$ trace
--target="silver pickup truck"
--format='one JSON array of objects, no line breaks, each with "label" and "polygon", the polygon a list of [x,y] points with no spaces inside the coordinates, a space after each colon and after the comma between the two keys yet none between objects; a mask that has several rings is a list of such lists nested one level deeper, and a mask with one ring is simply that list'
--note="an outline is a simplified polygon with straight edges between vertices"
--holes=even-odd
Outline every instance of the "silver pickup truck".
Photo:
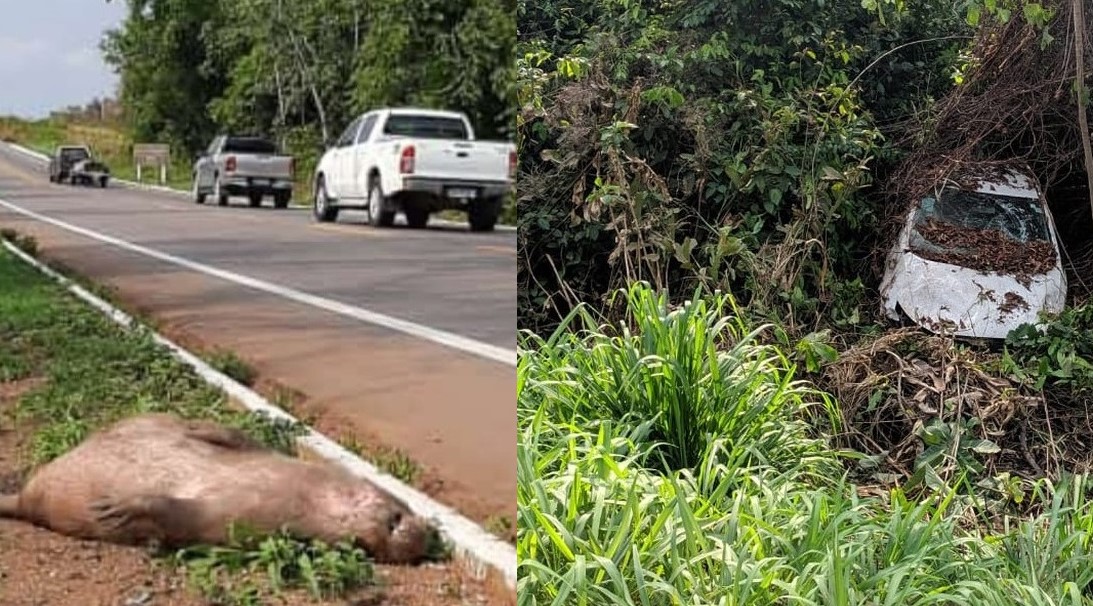
[{"label": "silver pickup truck", "polygon": [[222,135],[215,138],[208,148],[196,161],[193,170],[193,198],[196,203],[203,204],[209,194],[222,206],[228,205],[230,196],[246,196],[252,208],[260,206],[265,196],[272,196],[276,208],[286,208],[291,200],[294,175],[294,159],[290,156],[279,154],[276,145],[271,141],[258,137]]}]

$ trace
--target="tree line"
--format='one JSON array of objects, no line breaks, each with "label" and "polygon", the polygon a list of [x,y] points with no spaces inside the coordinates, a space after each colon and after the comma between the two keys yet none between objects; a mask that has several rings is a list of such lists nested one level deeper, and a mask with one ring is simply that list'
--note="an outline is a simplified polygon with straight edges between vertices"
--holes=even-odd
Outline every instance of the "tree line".
[{"label": "tree line", "polygon": [[135,140],[167,142],[189,155],[203,148],[217,132],[227,130],[275,137],[291,152],[312,158],[360,113],[383,105],[407,105],[466,111],[482,138],[507,138],[513,133],[514,105],[515,0],[106,0],[128,2],[128,13],[121,26],[107,33],[102,46],[107,61],[120,75],[119,99]]}]

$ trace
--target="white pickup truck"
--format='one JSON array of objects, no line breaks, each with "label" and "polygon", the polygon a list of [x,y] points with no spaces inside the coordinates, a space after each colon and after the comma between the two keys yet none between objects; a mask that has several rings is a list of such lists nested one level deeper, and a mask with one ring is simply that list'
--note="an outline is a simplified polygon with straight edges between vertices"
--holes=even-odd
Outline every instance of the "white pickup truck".
[{"label": "white pickup truck", "polygon": [[515,146],[508,142],[477,141],[467,116],[461,113],[409,108],[385,108],[365,113],[352,122],[332,148],[323,155],[316,169],[313,213],[320,222],[336,221],[340,208],[367,209],[370,224],[379,227],[392,226],[397,211],[403,212],[410,228],[425,228],[431,213],[448,209],[466,210],[471,231],[490,231],[495,227],[505,196],[511,191],[516,163]]},{"label": "white pickup truck", "polygon": [[222,206],[228,205],[230,196],[247,196],[251,207],[258,207],[266,195],[272,196],[276,208],[286,208],[291,200],[294,171],[294,158],[284,155],[278,155],[276,144],[263,138],[222,135],[215,138],[208,148],[194,164],[192,193],[195,203],[203,204],[209,194]]}]

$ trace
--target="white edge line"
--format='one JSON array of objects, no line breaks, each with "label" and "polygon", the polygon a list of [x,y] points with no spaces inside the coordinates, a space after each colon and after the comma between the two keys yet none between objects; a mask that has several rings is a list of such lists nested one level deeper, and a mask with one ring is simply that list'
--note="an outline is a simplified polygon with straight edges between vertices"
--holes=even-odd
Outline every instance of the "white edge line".
[{"label": "white edge line", "polygon": [[[406,504],[415,514],[432,520],[445,539],[452,544],[457,555],[474,564],[476,574],[481,575],[485,568],[491,568],[501,573],[510,589],[515,589],[517,576],[516,554],[513,546],[497,538],[472,521],[362,459],[321,433],[304,424],[308,432],[296,440],[304,446],[330,462],[336,463],[355,475],[375,485]],[[250,411],[264,413],[275,419],[283,419],[290,422],[299,422],[295,417],[271,403],[259,394],[218,371],[196,356],[150,328],[154,341],[168,348],[176,358],[193,368],[205,381],[220,388]],[[129,315],[35,259],[5,239],[0,240],[5,249],[63,285],[73,294],[102,312],[121,326],[130,329],[142,326]]]},{"label": "white edge line", "polygon": [[415,337],[509,366],[515,366],[517,362],[517,352],[462,336],[311,294],[214,267],[152,249],[88,229],[67,223],[18,206],[0,198],[0,205],[25,216],[110,245],[224,280],[358,320]]},{"label": "white edge line", "polygon": [[[145,190],[189,198],[190,192],[162,186],[144,184],[116,178],[112,180],[130,189]],[[14,143],[6,143],[13,149],[33,159],[43,162],[49,162],[49,156]],[[443,219],[430,219],[430,225],[434,225],[450,227],[461,227],[465,224]],[[518,230],[514,225],[496,225],[495,230],[510,232]],[[301,205],[297,208],[306,208]]]}]

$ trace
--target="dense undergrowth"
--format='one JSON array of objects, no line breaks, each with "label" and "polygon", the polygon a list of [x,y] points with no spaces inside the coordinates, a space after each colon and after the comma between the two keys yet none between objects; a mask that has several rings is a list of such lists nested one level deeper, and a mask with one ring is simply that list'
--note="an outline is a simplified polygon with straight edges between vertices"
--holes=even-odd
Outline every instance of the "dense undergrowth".
[{"label": "dense undergrowth", "polygon": [[[1038,331],[1024,326],[994,349],[912,329],[896,329],[877,314],[881,258],[914,195],[963,162],[1027,160],[1047,189],[1064,173],[1079,174],[1074,78],[1073,30],[1068,2],[847,0],[616,2],[557,0],[518,4],[520,93],[519,316],[523,334],[518,376],[518,548],[522,604],[1092,604],[1090,487],[1093,368],[1093,308],[1080,296]],[[1075,258],[1064,252],[1073,293],[1089,293]],[[1074,214],[1049,198],[1058,218]]]},{"label": "dense undergrowth", "polygon": [[[835,436],[845,430],[830,401],[809,384],[793,380],[794,364],[733,310],[729,297],[698,297],[677,308],[643,284],[629,288],[620,321],[601,324],[582,306],[548,339],[525,333],[518,371],[518,513],[519,601],[523,604],[1093,604],[1093,510],[1087,478],[1060,474],[1058,480],[1020,480],[1004,499],[993,486],[966,481],[976,471],[966,461],[997,451],[985,447],[961,452],[963,472],[933,486],[854,481],[867,458],[836,446]],[[1054,348],[1024,343],[1025,354],[1004,355],[1012,363],[1033,369]]]}]

